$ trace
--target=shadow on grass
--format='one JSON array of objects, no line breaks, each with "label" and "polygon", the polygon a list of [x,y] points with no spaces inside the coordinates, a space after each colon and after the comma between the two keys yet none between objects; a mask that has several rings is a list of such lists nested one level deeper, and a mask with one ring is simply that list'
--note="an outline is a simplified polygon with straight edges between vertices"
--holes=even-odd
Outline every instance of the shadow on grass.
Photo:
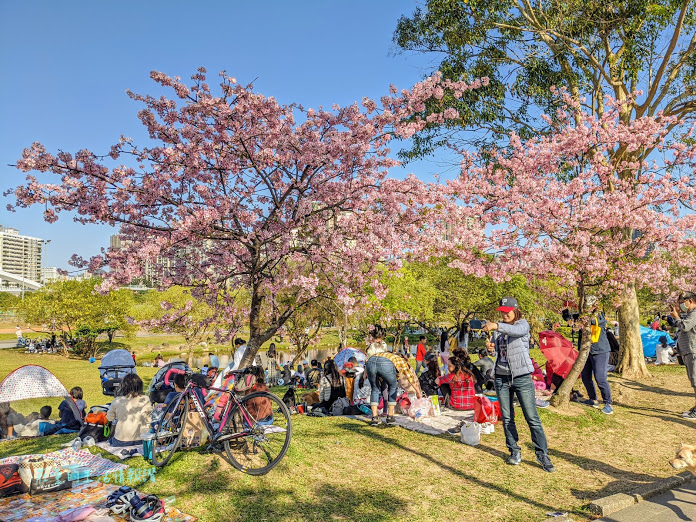
[{"label": "shadow on grass", "polygon": [[[495,483],[483,480],[462,470],[453,467],[424,452],[418,451],[403,445],[393,438],[387,436],[384,429],[371,429],[353,424],[338,424],[337,427],[363,436],[380,442],[394,446],[406,452],[411,453],[417,457],[424,459],[438,466],[443,470],[452,474],[470,481],[482,487],[493,490],[539,509],[550,511],[555,511],[557,508],[520,494]],[[500,451],[483,445],[475,447],[502,459],[507,458],[507,454]]]},{"label": "shadow on grass", "polygon": [[[252,483],[243,483],[246,476],[230,468],[226,474],[219,459],[213,458],[207,463],[188,470],[184,479],[180,475],[171,486],[159,484],[158,495],[163,498],[169,496],[192,496],[197,505],[203,508],[207,520],[244,521],[271,520],[314,520],[321,521],[333,519],[371,521],[382,521],[404,518],[407,502],[390,493],[388,485],[379,490],[362,489],[339,485],[319,484],[300,494],[293,486],[267,486],[267,480],[260,477],[251,477]],[[235,477],[241,478],[236,482]]]},{"label": "shadow on grass", "polygon": [[660,387],[648,385],[639,381],[624,379],[620,379],[622,380],[615,383],[632,390],[653,393],[660,395],[687,397],[693,398],[695,394],[686,392],[680,392]]}]

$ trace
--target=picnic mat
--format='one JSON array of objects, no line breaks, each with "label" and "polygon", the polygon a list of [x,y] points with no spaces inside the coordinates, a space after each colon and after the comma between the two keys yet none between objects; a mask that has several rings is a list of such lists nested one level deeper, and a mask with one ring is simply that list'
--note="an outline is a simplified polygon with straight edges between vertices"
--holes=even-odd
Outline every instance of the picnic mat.
[{"label": "picnic mat", "polygon": [[[142,443],[138,445],[130,446],[126,447],[112,446],[107,440],[102,442],[96,443],[96,446],[106,451],[122,460],[132,457],[144,457],[143,447]],[[124,450],[126,452],[124,455]]]},{"label": "picnic mat", "polygon": [[49,453],[29,455],[13,456],[0,460],[0,464],[15,464],[24,459],[41,457],[45,460],[50,460],[57,466],[89,468],[90,472],[90,477],[95,477],[104,475],[128,468],[126,465],[113,462],[98,455],[94,455],[86,450],[80,450],[76,451],[70,447],[65,449]]},{"label": "picnic mat", "polygon": [[[422,417],[417,421],[406,415],[395,414],[396,425],[409,430],[431,435],[437,435],[446,433],[448,429],[458,426],[462,421],[473,421],[474,417],[474,410],[468,410],[460,411],[442,408],[442,413],[438,416],[434,416]],[[349,416],[352,418],[370,422],[370,416]]]},{"label": "picnic mat", "polygon": [[[93,506],[98,513],[102,513],[105,508],[106,500],[109,494],[116,490],[119,486],[90,481],[76,486],[69,490],[32,496],[25,494],[0,499],[0,520],[7,522],[55,522],[61,513],[83,506]],[[165,505],[166,514],[163,520],[165,522],[193,522],[197,518],[186,514],[174,507]],[[130,520],[130,515],[107,515],[117,522],[126,522]]]}]

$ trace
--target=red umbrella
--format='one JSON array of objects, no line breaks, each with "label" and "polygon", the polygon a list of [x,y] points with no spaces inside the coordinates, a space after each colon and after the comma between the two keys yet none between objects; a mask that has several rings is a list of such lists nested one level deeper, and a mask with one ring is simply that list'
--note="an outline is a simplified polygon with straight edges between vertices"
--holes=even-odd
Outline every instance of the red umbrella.
[{"label": "red umbrella", "polygon": [[574,348],[573,344],[559,333],[554,331],[543,331],[539,333],[541,351],[547,359],[552,372],[562,377],[566,378],[578,356],[578,352]]}]

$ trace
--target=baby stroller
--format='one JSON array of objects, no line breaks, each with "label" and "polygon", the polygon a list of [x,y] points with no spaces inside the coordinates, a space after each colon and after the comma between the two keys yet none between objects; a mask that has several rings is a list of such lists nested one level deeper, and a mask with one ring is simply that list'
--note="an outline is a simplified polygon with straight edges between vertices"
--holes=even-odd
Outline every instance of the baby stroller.
[{"label": "baby stroller", "polygon": [[167,374],[171,369],[181,370],[190,376],[193,372],[185,361],[176,361],[167,364],[161,368],[160,368],[151,381],[146,391],[149,395],[152,404],[164,402],[168,393],[174,390],[173,385],[166,385],[164,381]]},{"label": "baby stroller", "polygon": [[99,368],[102,385],[103,394],[109,396],[115,396],[123,378],[130,373],[136,373],[135,363],[131,355],[127,350],[117,349],[109,352],[103,357]]}]

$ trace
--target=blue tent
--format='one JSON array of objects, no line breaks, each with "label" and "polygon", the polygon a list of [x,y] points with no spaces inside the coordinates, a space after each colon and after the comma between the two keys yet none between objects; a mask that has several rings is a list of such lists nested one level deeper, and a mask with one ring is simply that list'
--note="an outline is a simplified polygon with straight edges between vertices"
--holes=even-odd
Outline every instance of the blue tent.
[{"label": "blue tent", "polygon": [[656,357],[656,349],[659,344],[659,338],[662,336],[666,336],[668,344],[674,344],[673,340],[667,332],[659,330],[655,330],[640,325],[641,339],[643,348],[644,356],[653,358]]}]

